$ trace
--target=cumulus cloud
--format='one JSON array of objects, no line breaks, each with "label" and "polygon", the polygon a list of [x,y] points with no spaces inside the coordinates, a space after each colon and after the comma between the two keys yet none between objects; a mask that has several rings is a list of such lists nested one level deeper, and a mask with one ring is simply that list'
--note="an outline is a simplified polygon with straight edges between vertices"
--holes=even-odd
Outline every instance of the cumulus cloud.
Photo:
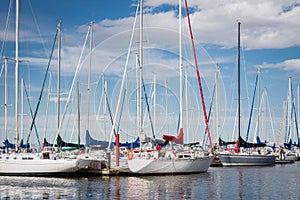
[{"label": "cumulus cloud", "polygon": [[278,69],[286,71],[293,71],[299,73],[300,73],[300,67],[299,69],[300,63],[300,59],[289,59],[291,60],[286,60],[282,62],[273,64],[268,63],[264,63],[262,66],[263,68],[268,69]]},{"label": "cumulus cloud", "polygon": [[[256,0],[252,1],[242,0],[229,1],[225,0],[219,1],[211,1],[209,0],[199,1],[191,0],[193,1],[188,1],[191,11],[191,19],[195,38],[198,38],[202,43],[219,45],[223,47],[231,47],[236,45],[236,20],[240,20],[242,23],[242,38],[243,42],[248,49],[257,49],[284,48],[299,45],[299,41],[297,38],[297,34],[300,30],[300,24],[299,20],[300,14],[300,4],[292,0],[281,0],[276,2],[271,0],[261,1]],[[151,15],[148,13],[149,17],[153,17],[153,20],[150,18],[157,26],[170,27],[170,24],[176,25],[176,20],[177,16],[173,13],[168,15],[161,16],[160,20],[154,19],[160,14],[156,13]],[[176,1],[163,0],[165,1],[146,1],[145,5],[153,8],[152,11],[159,7],[161,8],[167,5],[172,6],[169,11],[164,10],[160,12],[176,12],[173,7],[178,5]]]}]

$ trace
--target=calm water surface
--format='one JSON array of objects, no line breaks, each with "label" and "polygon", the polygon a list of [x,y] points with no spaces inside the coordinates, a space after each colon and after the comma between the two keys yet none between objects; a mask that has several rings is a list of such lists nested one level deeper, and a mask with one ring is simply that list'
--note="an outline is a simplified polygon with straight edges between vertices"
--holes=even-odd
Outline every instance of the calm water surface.
[{"label": "calm water surface", "polygon": [[173,199],[272,199],[300,199],[300,161],[293,164],[277,165],[270,167],[249,167],[217,168],[210,168],[207,173],[193,175],[175,176],[105,176],[87,177],[65,178],[21,177],[10,177],[4,176],[0,177],[0,199]]}]

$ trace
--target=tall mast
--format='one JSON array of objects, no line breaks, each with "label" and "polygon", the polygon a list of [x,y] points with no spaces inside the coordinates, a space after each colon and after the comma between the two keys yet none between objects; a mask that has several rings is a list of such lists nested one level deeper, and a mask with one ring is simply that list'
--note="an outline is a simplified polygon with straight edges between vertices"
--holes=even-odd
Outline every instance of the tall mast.
[{"label": "tall mast", "polygon": [[154,73],[153,80],[153,89],[154,87],[153,91],[154,95],[153,100],[153,110],[154,116],[153,125],[154,133],[156,133],[156,73]]},{"label": "tall mast", "polygon": [[92,57],[92,51],[93,45],[92,47],[93,43],[92,45],[93,39],[93,24],[95,23],[91,22],[89,26],[90,26],[90,56],[89,65],[88,82],[88,105],[86,106],[88,106],[87,110],[88,108],[88,113],[87,126],[87,130],[89,130],[89,126],[90,110],[90,93],[91,77],[91,73]]},{"label": "tall mast", "polygon": [[186,100],[185,98],[186,104],[185,102],[186,112],[186,137],[184,138],[188,139],[189,133],[189,109],[188,105],[189,107],[188,94],[189,94],[188,91],[188,78],[186,70],[185,73],[185,94]]},{"label": "tall mast", "polygon": [[212,148],[212,143],[209,126],[208,118],[207,116],[205,103],[203,91],[201,80],[201,78],[199,70],[197,58],[196,54],[196,50],[192,30],[190,18],[188,7],[187,0],[185,0],[186,13],[187,15],[189,29],[191,42],[192,43],[192,47],[194,56],[193,55],[194,59],[195,65],[197,77],[199,89],[201,99],[202,103],[202,107],[204,116],[205,123],[207,132],[208,132],[208,137],[210,145],[210,148]]},{"label": "tall mast", "polygon": [[48,127],[47,128],[48,122],[48,111],[50,98],[51,90],[52,77],[52,73],[50,70],[49,78],[48,93],[48,97],[46,107],[46,114],[45,127],[44,138],[46,138],[47,129]]},{"label": "tall mast", "polygon": [[138,61],[139,63],[138,53],[136,53],[136,89],[137,87],[136,96],[136,123],[138,124],[137,129],[137,133],[139,133],[139,90],[138,92],[139,84],[139,65]]},{"label": "tall mast", "polygon": [[260,67],[258,67],[258,73],[257,71],[258,75],[258,102],[257,111],[258,109],[257,114],[258,112],[257,119],[258,120],[257,123],[258,124],[257,131],[257,136],[261,135],[259,134],[260,132],[260,113],[261,109],[259,108],[261,108],[260,104],[261,100],[260,85],[261,84],[260,81],[261,81],[260,78]]},{"label": "tall mast", "polygon": [[61,74],[60,76],[61,68],[61,22],[60,20],[57,26],[58,36],[58,71],[57,88],[57,128],[59,128],[60,122],[60,78]]},{"label": "tall mast", "polygon": [[77,83],[77,100],[78,106],[76,107],[78,107],[77,113],[78,125],[77,123],[78,127],[78,148],[80,145],[80,126],[81,128],[80,123],[80,85],[78,81]]},{"label": "tall mast", "polygon": [[216,106],[216,130],[215,130],[217,134],[217,138],[219,138],[220,135],[219,130],[220,132],[219,127],[220,127],[219,120],[219,106],[220,98],[219,100],[220,94],[220,90],[219,86],[220,82],[220,68],[218,65],[217,71],[215,75],[216,87],[216,102],[215,100]]},{"label": "tall mast", "polygon": [[104,129],[104,137],[106,140],[106,102],[107,104],[106,100],[106,96],[105,91],[107,91],[105,78],[104,76],[104,72],[102,72],[102,90],[103,106],[103,113],[104,125],[103,123]]},{"label": "tall mast", "polygon": [[182,0],[179,0],[179,62],[180,80],[179,94],[180,96],[180,116],[179,127],[180,129],[183,128],[183,87],[182,89],[183,85],[182,76],[183,76],[182,72],[183,68],[182,63]]},{"label": "tall mast", "polygon": [[[298,124],[300,124],[300,118],[299,120],[300,116],[300,103],[299,105],[300,101],[300,97],[299,94],[300,96],[299,91],[299,84],[297,87],[297,92],[298,106]],[[296,130],[299,131],[300,131],[300,130]]]},{"label": "tall mast", "polygon": [[143,127],[143,100],[142,102],[143,94],[143,0],[140,0],[140,50],[139,62],[140,70],[140,77],[139,98],[139,134],[141,142],[145,142],[145,139]]},{"label": "tall mast", "polygon": [[21,138],[24,138],[24,83],[25,85],[24,80],[22,77],[21,82]]},{"label": "tall mast", "polygon": [[[130,49],[129,47],[127,53],[126,61],[123,73],[121,86],[120,89],[120,94],[118,98],[118,102],[116,108],[115,113],[111,130],[109,143],[108,147],[108,151],[110,151],[110,148],[112,140],[113,134],[115,134],[115,130],[117,118],[118,115],[122,97],[122,94],[124,86],[125,79],[127,71],[128,64],[130,53],[131,48],[134,34],[134,31],[132,31],[129,45]],[[133,28],[135,28],[137,16],[138,15],[138,11],[139,5],[137,5],[136,14],[134,19],[134,23]],[[140,139],[141,141],[141,138]]]},{"label": "tall mast", "polygon": [[5,114],[5,122],[4,127],[5,139],[7,139],[7,94],[8,78],[8,71],[7,73],[8,65],[7,67],[8,63],[8,58],[5,58],[5,64],[4,62],[5,66],[5,100],[4,104]]},{"label": "tall mast", "polygon": [[[292,114],[291,115],[292,111],[292,77],[289,77],[289,84],[288,88],[289,86],[288,93],[288,100],[287,109],[288,107],[287,121],[288,135],[290,136],[291,134],[292,122],[291,118]],[[288,137],[287,140],[289,139]]]},{"label": "tall mast", "polygon": [[19,85],[19,81],[18,83],[19,75],[19,54],[18,56],[19,50],[19,29],[19,0],[16,0],[16,33],[15,37],[16,35],[15,41],[16,39],[15,48],[15,125],[16,143],[15,148],[16,146],[16,151],[18,151],[19,145],[19,141],[18,124],[18,101],[19,93],[18,95]]},{"label": "tall mast", "polygon": [[238,139],[239,143],[238,141],[238,146],[240,146],[240,140],[239,142],[240,134],[240,116],[241,118],[240,109],[240,28],[241,22],[238,21]]},{"label": "tall mast", "polygon": [[167,134],[169,134],[169,114],[168,111],[169,113],[168,106],[168,95],[169,97],[168,90],[168,82],[169,81],[165,80],[165,88],[166,102],[166,114],[167,128]]}]

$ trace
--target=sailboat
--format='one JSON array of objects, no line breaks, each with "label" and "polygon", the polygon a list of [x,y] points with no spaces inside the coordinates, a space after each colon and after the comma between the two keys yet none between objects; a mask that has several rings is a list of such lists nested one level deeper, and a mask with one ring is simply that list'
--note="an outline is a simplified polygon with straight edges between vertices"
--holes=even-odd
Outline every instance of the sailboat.
[{"label": "sailboat", "polygon": [[[152,142],[150,147],[142,127],[142,114],[141,110],[143,91],[142,92],[143,84],[142,74],[143,60],[143,23],[142,15],[143,11],[143,0],[140,0],[140,56],[141,58],[139,63],[140,75],[140,94],[139,98],[140,100],[139,104],[140,108],[139,133],[140,143],[145,145],[141,147],[137,150],[129,150],[127,155],[128,157],[128,164],[129,168],[133,173],[142,174],[187,174],[207,172],[208,169],[214,157],[213,155],[209,155],[202,150],[197,150],[192,148],[188,148],[176,143],[183,143],[183,138],[182,117],[180,119],[180,129],[177,137],[166,135],[164,135],[164,140],[169,144],[163,147]],[[179,26],[180,66],[180,112],[180,116],[182,116],[182,68],[181,47],[181,0],[179,0]],[[187,8],[187,3],[185,0],[186,6]]]},{"label": "sailboat", "polygon": [[80,160],[71,158],[61,158],[59,154],[50,150],[45,150],[41,152],[35,151],[29,152],[27,148],[25,152],[21,152],[19,141],[18,124],[18,105],[19,87],[18,89],[19,81],[18,67],[19,61],[18,49],[19,35],[19,0],[16,0],[16,31],[15,72],[15,111],[16,125],[15,123],[16,137],[15,150],[10,149],[10,151],[0,154],[0,175],[15,175],[19,176],[28,175],[60,175],[73,173],[77,172],[80,168]]},{"label": "sailboat", "polygon": [[[241,147],[244,147],[244,149],[248,149],[265,146],[265,144],[255,144],[246,142],[241,136],[240,133],[240,28],[241,22],[238,22],[238,138],[236,142],[236,146],[233,151],[223,151],[219,152],[218,156],[223,166],[259,166],[274,165],[275,163],[275,156],[271,154],[263,154],[259,151],[255,152],[242,151]],[[222,141],[219,137],[219,143],[227,144],[225,143],[227,142]],[[233,142],[229,142],[229,144],[232,143]]]},{"label": "sailboat", "polygon": [[[283,112],[285,116],[285,124],[284,128],[285,136],[284,138],[285,140],[282,146],[279,147],[276,152],[277,156],[277,161],[295,161],[299,159],[299,152],[300,142],[298,124],[298,120],[297,120],[299,116],[297,116],[295,102],[293,92],[292,77],[289,77],[288,82],[288,94],[286,102],[285,103],[284,101]],[[282,156],[281,152],[281,148],[284,153]]]}]

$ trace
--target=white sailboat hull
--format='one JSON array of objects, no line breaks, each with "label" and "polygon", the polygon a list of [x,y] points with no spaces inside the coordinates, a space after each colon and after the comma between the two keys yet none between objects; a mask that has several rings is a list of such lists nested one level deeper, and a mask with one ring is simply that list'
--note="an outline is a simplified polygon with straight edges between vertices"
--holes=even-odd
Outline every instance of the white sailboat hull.
[{"label": "white sailboat hull", "polygon": [[275,156],[273,155],[260,155],[242,154],[218,154],[219,158],[223,166],[263,166],[274,165],[275,163]]},{"label": "white sailboat hull", "polygon": [[79,170],[78,163],[78,159],[44,159],[36,155],[29,153],[22,153],[18,154],[4,154],[0,155],[0,174],[3,175],[54,175],[66,174],[76,172]]},{"label": "white sailboat hull", "polygon": [[158,158],[160,159],[154,158],[138,157],[131,160],[128,160],[128,164],[129,168],[133,173],[144,174],[185,174],[200,173],[207,172],[208,169],[214,157],[215,156],[204,156],[206,157],[188,158],[181,159],[179,158]]}]

